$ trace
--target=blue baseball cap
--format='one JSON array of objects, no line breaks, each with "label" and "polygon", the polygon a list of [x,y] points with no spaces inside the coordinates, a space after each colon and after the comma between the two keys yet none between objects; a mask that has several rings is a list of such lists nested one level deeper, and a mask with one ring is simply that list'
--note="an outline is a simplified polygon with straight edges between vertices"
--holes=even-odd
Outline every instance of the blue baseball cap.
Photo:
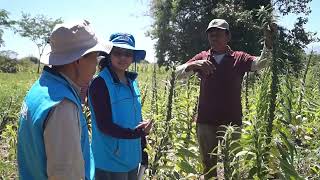
[{"label": "blue baseball cap", "polygon": [[136,49],[135,46],[135,40],[133,36],[133,35],[126,33],[115,33],[111,35],[109,41],[112,42],[113,46],[116,47],[132,50],[134,51],[134,62],[139,62],[140,60],[144,60],[146,55],[146,51],[144,50]]}]

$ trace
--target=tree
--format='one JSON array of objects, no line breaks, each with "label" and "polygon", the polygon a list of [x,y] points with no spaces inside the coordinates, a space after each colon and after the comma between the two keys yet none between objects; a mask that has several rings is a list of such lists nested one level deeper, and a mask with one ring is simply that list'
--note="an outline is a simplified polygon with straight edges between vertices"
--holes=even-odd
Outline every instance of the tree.
[{"label": "tree", "polygon": [[157,39],[156,48],[156,55],[159,65],[167,65],[185,61],[189,57],[196,53],[199,49],[203,49],[207,47],[205,34],[200,32],[205,29],[211,18],[213,18],[211,11],[215,4],[213,0],[201,0],[197,1],[187,0],[184,1],[180,0],[153,0],[151,4],[151,10],[150,8],[151,15],[155,20],[153,28],[150,33],[152,38]]},{"label": "tree", "polygon": [[17,60],[18,54],[17,52],[10,50],[2,50],[4,51],[0,51],[0,56],[3,56],[9,59],[16,60]]},{"label": "tree", "polygon": [[17,59],[18,53],[15,52],[11,50],[3,50],[5,51],[0,51],[0,72],[11,73],[16,73],[18,70],[18,64]]},{"label": "tree", "polygon": [[43,15],[38,15],[34,17],[30,17],[32,15],[23,13],[22,15],[22,19],[17,22],[18,26],[15,31],[20,34],[23,37],[29,38],[31,41],[35,43],[38,49],[39,57],[38,65],[38,69],[37,71],[39,74],[40,70],[40,60],[43,54],[44,50],[48,43],[48,39],[52,30],[56,24],[62,23],[62,19],[61,18],[57,19],[53,20],[55,19],[48,18]]},{"label": "tree", "polygon": [[10,20],[9,19],[8,14],[9,16],[9,12],[5,11],[7,10],[1,9],[0,10],[0,48],[3,44],[4,46],[4,40],[2,38],[3,33],[4,33],[3,29],[11,27],[15,22]]},{"label": "tree", "polygon": [[150,13],[154,20],[154,24],[150,32],[150,36],[158,41],[155,46],[156,50],[156,56],[160,65],[168,65],[174,63],[183,63],[190,58],[196,53],[209,48],[205,32],[207,24],[214,18],[221,18],[225,19],[229,22],[232,36],[231,47],[235,50],[242,50],[252,54],[259,55],[262,48],[263,32],[263,21],[259,19],[258,14],[260,7],[277,7],[279,14],[283,16],[293,12],[301,17],[298,17],[294,29],[290,30],[282,27],[280,30],[283,35],[280,41],[287,53],[283,53],[283,59],[289,59],[298,69],[303,48],[313,40],[314,33],[306,32],[303,27],[307,22],[307,15],[311,12],[307,5],[312,0],[302,0],[298,1],[292,0],[278,0],[274,1],[268,0],[255,1],[247,0],[201,0],[197,1],[187,0],[154,0],[151,2]]},{"label": "tree", "polygon": [[[303,60],[305,56],[304,49],[312,42],[318,41],[320,39],[315,38],[316,33],[311,32],[307,32],[304,27],[308,21],[307,16],[310,14],[311,10],[308,5],[312,0],[277,0],[273,1],[265,0],[261,2],[246,0],[246,9],[257,9],[262,6],[268,6],[273,8],[268,9],[273,11],[277,10],[279,16],[285,16],[289,14],[295,14],[297,17],[293,29],[288,29],[284,27],[279,27],[279,33],[280,35],[278,40],[279,42],[279,47],[282,51],[279,58],[284,60],[288,62],[291,66],[291,72],[298,73],[301,69],[303,65],[302,59]],[[252,11],[254,16],[256,17],[258,11]]]}]

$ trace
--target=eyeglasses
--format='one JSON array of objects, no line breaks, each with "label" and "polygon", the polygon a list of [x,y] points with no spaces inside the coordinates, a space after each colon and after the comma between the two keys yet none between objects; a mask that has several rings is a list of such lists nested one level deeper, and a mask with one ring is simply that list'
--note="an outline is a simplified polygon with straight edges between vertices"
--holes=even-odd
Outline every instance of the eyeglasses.
[{"label": "eyeglasses", "polygon": [[120,56],[133,57],[134,53],[133,50],[129,50],[120,48],[114,48],[116,49],[112,49],[111,53],[112,55],[120,57]]}]

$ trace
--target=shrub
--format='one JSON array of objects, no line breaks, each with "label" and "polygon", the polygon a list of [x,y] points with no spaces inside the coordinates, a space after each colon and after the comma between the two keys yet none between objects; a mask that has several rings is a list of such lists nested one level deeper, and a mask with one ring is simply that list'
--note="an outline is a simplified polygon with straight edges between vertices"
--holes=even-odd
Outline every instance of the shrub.
[{"label": "shrub", "polygon": [[0,56],[0,72],[9,73],[14,73],[18,72],[18,64],[17,60],[13,59],[10,59],[6,57],[2,56]]}]

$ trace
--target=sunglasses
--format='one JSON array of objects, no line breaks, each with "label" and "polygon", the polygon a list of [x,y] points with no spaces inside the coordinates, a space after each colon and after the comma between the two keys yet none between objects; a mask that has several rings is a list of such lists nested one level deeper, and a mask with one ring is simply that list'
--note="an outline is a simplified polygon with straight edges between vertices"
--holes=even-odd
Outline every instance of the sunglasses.
[{"label": "sunglasses", "polygon": [[133,50],[124,49],[120,48],[115,48],[113,49],[112,49],[111,53],[112,55],[120,57],[120,56],[133,57],[134,53]]}]

